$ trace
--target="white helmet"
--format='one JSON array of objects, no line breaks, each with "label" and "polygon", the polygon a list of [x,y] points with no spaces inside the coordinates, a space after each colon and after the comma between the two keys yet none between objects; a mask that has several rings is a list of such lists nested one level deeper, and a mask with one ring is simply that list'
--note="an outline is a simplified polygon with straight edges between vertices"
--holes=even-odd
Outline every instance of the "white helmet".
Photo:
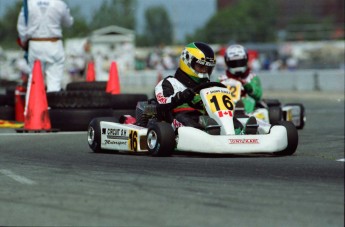
[{"label": "white helmet", "polygon": [[248,55],[244,47],[236,44],[237,45],[232,45],[227,48],[224,57],[224,59],[230,73],[234,75],[239,76],[241,77],[246,71],[248,67]]}]

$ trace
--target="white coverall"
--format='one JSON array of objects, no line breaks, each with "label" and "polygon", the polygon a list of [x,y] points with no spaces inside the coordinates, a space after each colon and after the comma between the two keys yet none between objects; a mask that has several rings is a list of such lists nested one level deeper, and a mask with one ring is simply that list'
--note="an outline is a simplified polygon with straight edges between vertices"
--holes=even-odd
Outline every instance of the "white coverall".
[{"label": "white coverall", "polygon": [[[22,8],[18,18],[17,28],[21,42],[24,43],[28,42],[29,47],[28,50],[28,61],[32,71],[35,60],[40,60],[46,79],[47,92],[60,91],[64,72],[64,66],[65,56],[62,38],[62,26],[69,27],[73,25],[74,20],[70,13],[69,9],[65,2],[61,0],[28,0],[28,13],[27,22],[25,19],[23,7]],[[27,94],[30,94],[30,89],[32,74],[31,72],[28,82]]]}]

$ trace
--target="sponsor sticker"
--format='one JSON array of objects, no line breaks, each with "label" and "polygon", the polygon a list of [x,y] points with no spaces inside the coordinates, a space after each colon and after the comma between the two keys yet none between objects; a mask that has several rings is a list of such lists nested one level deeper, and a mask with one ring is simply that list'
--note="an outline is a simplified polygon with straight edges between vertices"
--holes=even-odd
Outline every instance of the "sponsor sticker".
[{"label": "sponsor sticker", "polygon": [[174,119],[172,123],[173,127],[176,129],[183,126],[183,124],[178,121],[175,119]]},{"label": "sponsor sticker", "polygon": [[123,129],[109,128],[107,130],[107,138],[110,139],[122,139],[126,140],[128,139],[127,130]]},{"label": "sponsor sticker", "polygon": [[167,98],[163,96],[163,94],[162,93],[158,93],[156,96],[158,102],[161,103],[166,103],[167,102]]},{"label": "sponsor sticker", "polygon": [[259,144],[259,139],[229,139],[229,144]]}]

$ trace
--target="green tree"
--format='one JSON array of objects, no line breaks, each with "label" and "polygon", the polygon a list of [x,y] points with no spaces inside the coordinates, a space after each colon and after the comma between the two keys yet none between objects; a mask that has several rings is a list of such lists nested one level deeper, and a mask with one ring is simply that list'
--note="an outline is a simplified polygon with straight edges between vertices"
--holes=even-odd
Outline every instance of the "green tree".
[{"label": "green tree", "polygon": [[16,42],[18,35],[16,27],[17,27],[17,22],[19,13],[22,5],[21,2],[16,2],[16,3],[7,8],[5,13],[1,19],[0,20],[0,45],[5,48],[19,48],[16,43]]},{"label": "green tree", "polygon": [[203,28],[197,30],[194,34],[187,37],[187,41],[196,40],[202,40],[211,43],[227,43],[231,40],[239,42],[269,42],[275,40],[276,9],[275,0],[262,0],[258,1],[254,0],[242,0],[244,1],[239,1],[235,4],[216,13],[206,24]]},{"label": "green tree", "polygon": [[[18,35],[17,28],[17,24],[18,16],[22,6],[22,1],[18,1],[7,8],[5,13],[1,19],[0,17],[0,45],[4,48],[8,49],[19,48],[16,42]],[[76,8],[71,8],[71,13],[74,18],[74,25],[70,28],[64,28],[63,34],[65,38],[75,37],[79,37],[88,35],[90,31],[89,26],[85,19],[80,12],[80,8],[74,7]]]},{"label": "green tree", "polygon": [[323,40],[332,39],[332,32],[336,31],[336,26],[337,26],[334,22],[334,18],[330,17],[330,16],[322,18],[318,18],[312,17],[308,14],[304,14],[302,15],[298,15],[291,20],[286,28],[287,37],[285,38],[288,40],[313,40],[311,41],[319,40]]},{"label": "green tree", "polygon": [[137,38],[138,45],[155,46],[160,45],[168,45],[172,43],[173,39],[173,32],[172,23],[168,14],[164,7],[159,6],[148,8],[145,12],[145,30],[143,36]]},{"label": "green tree", "polygon": [[135,29],[135,14],[136,4],[137,4],[136,0],[112,0],[110,1],[104,1],[98,10],[96,10],[92,17],[90,25],[90,29],[98,29],[106,26],[115,25],[129,29]]},{"label": "green tree", "polygon": [[[88,23],[83,14],[82,16],[82,14],[79,7],[70,7],[71,14],[72,15],[74,19],[74,23],[72,27],[68,28],[63,28],[63,34],[65,38],[80,37],[84,37],[90,34],[90,28]],[[66,1],[67,5],[69,5],[70,6],[69,1]],[[69,0],[71,1],[73,0]]]}]

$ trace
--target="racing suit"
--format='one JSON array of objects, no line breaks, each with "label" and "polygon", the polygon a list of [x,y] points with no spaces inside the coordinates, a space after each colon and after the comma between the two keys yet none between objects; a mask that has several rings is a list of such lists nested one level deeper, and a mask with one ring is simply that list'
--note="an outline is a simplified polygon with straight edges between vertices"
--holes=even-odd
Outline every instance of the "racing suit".
[{"label": "racing suit", "polygon": [[175,128],[182,126],[189,126],[199,128],[203,128],[199,123],[199,116],[205,114],[201,101],[200,95],[195,93],[190,89],[201,83],[210,81],[207,79],[199,79],[199,81],[196,81],[191,78],[180,69],[177,70],[174,77],[170,76],[166,77],[157,84],[155,88],[155,96],[158,103],[158,107],[160,111],[166,112],[170,112],[172,115],[171,119],[167,119],[172,123]]},{"label": "racing suit", "polygon": [[244,77],[239,77],[232,74],[227,70],[225,75],[220,76],[219,78],[219,82],[224,83],[222,84],[228,85],[227,83],[230,79],[234,79],[241,82],[243,86],[243,89],[241,93],[241,99],[244,105],[245,112],[249,113],[253,112],[255,108],[257,103],[261,100],[262,96],[262,88],[260,78],[255,74],[250,72],[250,68],[248,68],[245,72],[243,76]]},{"label": "racing suit", "polygon": [[[17,27],[19,35],[20,43],[24,50],[28,48],[28,61],[32,72],[35,60],[41,60],[42,70],[45,74],[46,78],[47,92],[56,91],[60,91],[64,72],[64,66],[65,56],[62,39],[62,26],[71,27],[74,21],[74,20],[70,13],[69,9],[64,1],[60,0],[28,0],[28,17],[23,6],[18,16]],[[28,82],[27,93],[30,94],[30,88],[32,76],[31,72]],[[28,94],[26,99],[28,102]]]}]

